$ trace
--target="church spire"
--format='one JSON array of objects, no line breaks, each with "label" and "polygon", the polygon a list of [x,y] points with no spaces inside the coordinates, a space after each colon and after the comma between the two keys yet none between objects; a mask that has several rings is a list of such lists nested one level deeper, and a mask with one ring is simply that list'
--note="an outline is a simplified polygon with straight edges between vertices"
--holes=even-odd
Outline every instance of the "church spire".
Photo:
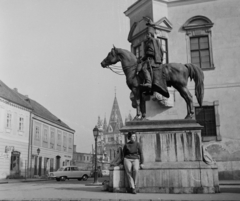
[{"label": "church spire", "polygon": [[123,123],[122,118],[119,107],[116,94],[116,86],[115,88],[115,95],[113,104],[111,113],[109,121],[108,130],[108,132],[119,132],[119,130],[122,126],[123,128]]},{"label": "church spire", "polygon": [[106,113],[104,117],[103,130],[104,132],[107,131],[107,126]]}]

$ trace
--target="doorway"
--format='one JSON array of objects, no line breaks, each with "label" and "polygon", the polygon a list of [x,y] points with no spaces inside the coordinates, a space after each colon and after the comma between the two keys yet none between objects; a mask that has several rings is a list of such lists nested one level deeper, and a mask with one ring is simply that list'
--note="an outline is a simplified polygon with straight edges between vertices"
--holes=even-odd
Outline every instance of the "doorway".
[{"label": "doorway", "polygon": [[53,166],[54,162],[54,159],[52,157],[50,160],[50,172],[53,172],[54,170]]},{"label": "doorway", "polygon": [[10,171],[12,175],[19,175],[20,173],[20,152],[17,151],[13,151],[11,156]]},{"label": "doorway", "polygon": [[41,176],[42,170],[42,157],[39,157],[39,162],[38,175]]},{"label": "doorway", "polygon": [[37,175],[37,165],[38,157],[36,155],[34,158],[34,175]]},{"label": "doorway", "polygon": [[56,169],[57,171],[60,167],[60,159],[61,157],[60,156],[56,156]]}]

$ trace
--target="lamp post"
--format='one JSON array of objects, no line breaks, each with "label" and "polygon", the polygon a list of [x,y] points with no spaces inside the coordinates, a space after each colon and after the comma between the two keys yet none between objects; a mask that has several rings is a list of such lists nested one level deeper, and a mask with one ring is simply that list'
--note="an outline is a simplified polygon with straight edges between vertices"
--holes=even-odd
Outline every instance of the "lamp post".
[{"label": "lamp post", "polygon": [[40,149],[38,147],[37,152],[39,156],[40,153]]},{"label": "lamp post", "polygon": [[94,179],[94,183],[98,183],[98,179],[97,164],[97,139],[99,134],[99,130],[97,126],[95,126],[93,130],[93,135],[95,139],[95,166]]},{"label": "lamp post", "polygon": [[99,126],[95,126],[93,130],[93,134],[95,141],[95,167],[94,178],[94,182],[92,183],[88,183],[84,185],[89,186],[102,186],[102,183],[99,183],[98,180],[97,164],[97,141],[99,134],[99,132],[102,132],[102,129],[100,128],[97,127]]}]

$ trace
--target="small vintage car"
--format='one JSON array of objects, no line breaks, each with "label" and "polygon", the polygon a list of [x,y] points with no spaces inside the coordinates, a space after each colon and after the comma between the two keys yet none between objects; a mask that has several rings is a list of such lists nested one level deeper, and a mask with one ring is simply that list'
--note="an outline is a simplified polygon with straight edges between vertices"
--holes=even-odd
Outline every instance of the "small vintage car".
[{"label": "small vintage car", "polygon": [[79,167],[75,166],[64,166],[60,168],[57,171],[53,172],[49,172],[48,174],[48,178],[53,179],[55,178],[57,182],[58,181],[65,181],[67,179],[76,179],[86,181],[90,176],[90,171],[85,170],[81,170]]}]

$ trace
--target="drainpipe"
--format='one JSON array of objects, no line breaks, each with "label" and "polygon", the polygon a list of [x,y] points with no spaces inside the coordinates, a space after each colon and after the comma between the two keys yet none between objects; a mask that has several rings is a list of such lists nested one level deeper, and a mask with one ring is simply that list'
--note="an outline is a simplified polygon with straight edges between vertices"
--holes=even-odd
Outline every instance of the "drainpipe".
[{"label": "drainpipe", "polygon": [[28,157],[29,161],[28,159],[28,168],[29,166],[29,162],[30,164],[30,178],[32,178],[32,139],[33,139],[32,135],[33,131],[32,133],[33,128],[32,130],[33,120],[33,115],[31,111],[30,113],[30,117],[29,132],[29,140],[28,155],[29,153]]}]

